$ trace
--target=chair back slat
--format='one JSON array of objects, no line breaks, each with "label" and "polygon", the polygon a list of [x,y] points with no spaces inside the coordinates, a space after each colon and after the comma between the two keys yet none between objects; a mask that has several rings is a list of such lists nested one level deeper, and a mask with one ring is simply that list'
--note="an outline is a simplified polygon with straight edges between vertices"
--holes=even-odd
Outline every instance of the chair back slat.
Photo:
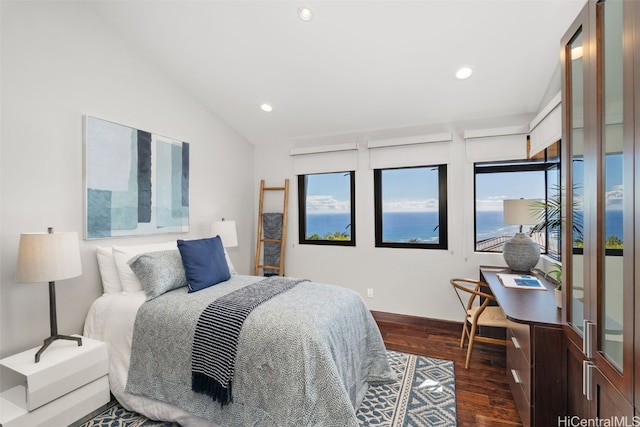
[{"label": "chair back slat", "polygon": [[[495,344],[506,345],[506,341],[497,338],[482,336],[476,336],[478,326],[506,327],[506,317],[499,306],[492,306],[488,311],[487,309],[492,302],[496,301],[493,295],[484,291],[483,288],[491,290],[486,282],[469,279],[459,278],[452,278],[450,282],[465,312],[460,347],[463,347],[466,338],[468,337],[469,341],[465,366],[468,370],[472,351],[475,340]],[[475,307],[474,305],[477,297],[480,301]]]}]

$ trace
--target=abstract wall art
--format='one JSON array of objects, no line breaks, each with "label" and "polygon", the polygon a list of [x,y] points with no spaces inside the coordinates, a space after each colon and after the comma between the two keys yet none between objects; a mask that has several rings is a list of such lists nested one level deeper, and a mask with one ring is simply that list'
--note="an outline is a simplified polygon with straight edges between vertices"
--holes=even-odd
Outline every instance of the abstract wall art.
[{"label": "abstract wall art", "polygon": [[84,160],[85,190],[84,196],[85,214],[85,239],[185,232],[189,232],[189,144],[173,139],[89,116],[85,116]]}]

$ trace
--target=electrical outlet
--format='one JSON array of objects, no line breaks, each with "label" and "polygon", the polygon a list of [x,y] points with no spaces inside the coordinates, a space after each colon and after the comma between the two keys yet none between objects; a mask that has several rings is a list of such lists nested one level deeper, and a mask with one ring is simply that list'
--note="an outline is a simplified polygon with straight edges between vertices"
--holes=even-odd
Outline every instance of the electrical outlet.
[{"label": "electrical outlet", "polygon": [[373,298],[374,294],[373,295],[373,290],[372,288],[368,288],[367,291],[367,297],[372,298]]}]

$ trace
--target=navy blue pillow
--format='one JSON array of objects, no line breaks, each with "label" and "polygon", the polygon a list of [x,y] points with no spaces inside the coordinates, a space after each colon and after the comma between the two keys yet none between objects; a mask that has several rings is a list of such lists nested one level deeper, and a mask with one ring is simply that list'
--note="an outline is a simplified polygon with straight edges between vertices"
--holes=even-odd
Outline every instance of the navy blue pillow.
[{"label": "navy blue pillow", "polygon": [[224,249],[220,237],[217,236],[212,238],[207,238],[195,240],[177,240],[177,245],[181,255],[187,281],[189,292],[194,292],[214,285],[227,280],[231,277],[225,257]]}]

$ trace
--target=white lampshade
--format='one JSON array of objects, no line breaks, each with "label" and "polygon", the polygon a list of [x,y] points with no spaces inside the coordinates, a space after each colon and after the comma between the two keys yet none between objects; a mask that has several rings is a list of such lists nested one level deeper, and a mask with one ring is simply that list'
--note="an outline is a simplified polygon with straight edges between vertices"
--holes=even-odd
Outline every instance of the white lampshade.
[{"label": "white lampshade", "polygon": [[540,210],[536,208],[536,203],[541,201],[538,199],[508,199],[503,201],[504,223],[514,225],[531,225],[540,222],[537,212]]},{"label": "white lampshade", "polygon": [[236,222],[232,220],[226,220],[222,219],[221,221],[217,221],[212,223],[211,230],[211,236],[220,236],[224,247],[234,247],[238,246],[237,232],[236,227]]},{"label": "white lampshade", "polygon": [[16,280],[20,282],[30,283],[37,282],[49,282],[76,277],[82,275],[82,269],[77,232],[61,232],[45,233],[27,233],[21,234],[19,246]]}]

